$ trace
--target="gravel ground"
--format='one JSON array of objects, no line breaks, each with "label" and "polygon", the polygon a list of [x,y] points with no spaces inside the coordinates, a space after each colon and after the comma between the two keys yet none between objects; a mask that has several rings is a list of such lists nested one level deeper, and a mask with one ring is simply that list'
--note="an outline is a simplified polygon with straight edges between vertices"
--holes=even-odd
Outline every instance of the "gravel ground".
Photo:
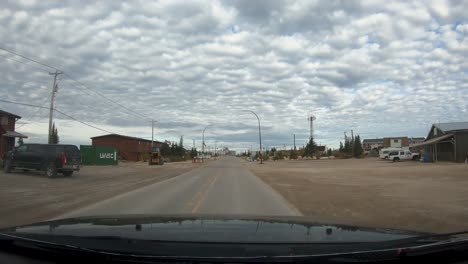
[{"label": "gravel ground", "polygon": [[263,165],[255,163],[246,163],[247,167],[255,174],[271,186],[301,211],[302,214],[316,218],[318,222],[323,222],[374,227],[392,228],[440,233],[445,232],[468,230],[468,164],[443,163],[431,164],[409,161],[396,163],[369,158],[367,159],[289,161],[267,162]]},{"label": "gravel ground", "polygon": [[149,166],[145,163],[123,162],[116,166],[85,166],[71,177],[64,177],[59,174],[58,178],[49,179],[41,172],[33,171],[25,172],[19,171],[9,174],[0,171],[0,227],[20,225],[46,220],[114,196],[160,181],[171,178],[203,165],[199,163],[194,163],[188,162],[167,163],[163,166]]}]

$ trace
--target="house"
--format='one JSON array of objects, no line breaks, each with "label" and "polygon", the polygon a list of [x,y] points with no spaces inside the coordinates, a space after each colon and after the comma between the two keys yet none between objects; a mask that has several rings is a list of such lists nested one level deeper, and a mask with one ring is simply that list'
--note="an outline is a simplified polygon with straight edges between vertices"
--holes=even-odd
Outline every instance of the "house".
[{"label": "house", "polygon": [[367,153],[373,150],[376,151],[381,150],[379,149],[383,148],[383,142],[384,142],[383,138],[381,139],[377,138],[375,139],[364,139],[363,142],[363,149],[365,153]]},{"label": "house", "polygon": [[[143,160],[143,156],[151,152],[151,146],[152,141],[147,139],[140,138],[121,135],[115,134],[109,134],[107,135],[97,136],[91,138],[93,146],[108,146],[116,148],[118,153],[118,159],[122,160],[135,161]],[[165,143],[157,141],[153,141],[153,147],[160,147]]]},{"label": "house", "polygon": [[15,131],[16,121],[20,119],[21,117],[17,115],[4,111],[0,110],[0,158],[4,159],[3,158],[6,153],[14,148],[15,142],[15,138],[26,138],[28,137]]},{"label": "house", "polygon": [[388,137],[383,139],[383,148],[402,148],[409,147],[409,141],[408,137]]},{"label": "house", "polygon": [[443,123],[433,124],[425,141],[422,143],[414,145],[415,148],[421,149],[423,153],[423,157],[425,157],[430,161],[447,161],[464,162],[468,157],[468,122],[453,122],[449,123]]}]

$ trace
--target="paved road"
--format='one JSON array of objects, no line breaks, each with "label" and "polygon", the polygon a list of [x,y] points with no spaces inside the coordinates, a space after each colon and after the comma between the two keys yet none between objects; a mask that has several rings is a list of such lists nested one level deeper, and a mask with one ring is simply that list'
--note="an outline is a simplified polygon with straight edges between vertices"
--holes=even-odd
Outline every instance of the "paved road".
[{"label": "paved road", "polygon": [[134,191],[126,193],[79,210],[59,217],[123,214],[177,214],[181,213],[222,214],[269,215],[300,215],[300,213],[281,196],[245,168],[242,160],[234,157],[226,157],[216,161],[211,161],[208,165],[198,168],[174,178],[150,185]]}]

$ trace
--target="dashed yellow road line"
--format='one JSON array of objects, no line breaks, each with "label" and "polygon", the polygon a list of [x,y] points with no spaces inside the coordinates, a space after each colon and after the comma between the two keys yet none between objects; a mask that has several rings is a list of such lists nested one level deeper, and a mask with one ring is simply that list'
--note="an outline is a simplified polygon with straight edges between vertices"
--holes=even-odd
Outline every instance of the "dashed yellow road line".
[{"label": "dashed yellow road line", "polygon": [[196,197],[199,196],[199,198],[196,204],[192,210],[191,212],[194,213],[196,213],[203,202],[205,200],[206,196],[206,195],[213,186],[215,183],[218,177],[218,175],[216,175],[210,182],[207,188],[205,189],[201,192],[201,196],[198,195],[200,192],[197,193]]}]

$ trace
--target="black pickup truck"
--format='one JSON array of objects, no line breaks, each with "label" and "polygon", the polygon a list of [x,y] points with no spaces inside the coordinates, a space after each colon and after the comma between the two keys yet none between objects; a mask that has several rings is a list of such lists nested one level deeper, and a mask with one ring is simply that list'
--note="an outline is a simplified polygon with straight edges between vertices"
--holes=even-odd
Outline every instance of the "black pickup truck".
[{"label": "black pickup truck", "polygon": [[24,144],[7,153],[4,160],[4,172],[7,173],[14,169],[21,169],[25,170],[34,169],[44,171],[47,177],[55,177],[57,173],[61,173],[65,176],[71,176],[74,171],[79,171],[80,167],[81,157],[79,149],[73,145],[47,144]]}]

